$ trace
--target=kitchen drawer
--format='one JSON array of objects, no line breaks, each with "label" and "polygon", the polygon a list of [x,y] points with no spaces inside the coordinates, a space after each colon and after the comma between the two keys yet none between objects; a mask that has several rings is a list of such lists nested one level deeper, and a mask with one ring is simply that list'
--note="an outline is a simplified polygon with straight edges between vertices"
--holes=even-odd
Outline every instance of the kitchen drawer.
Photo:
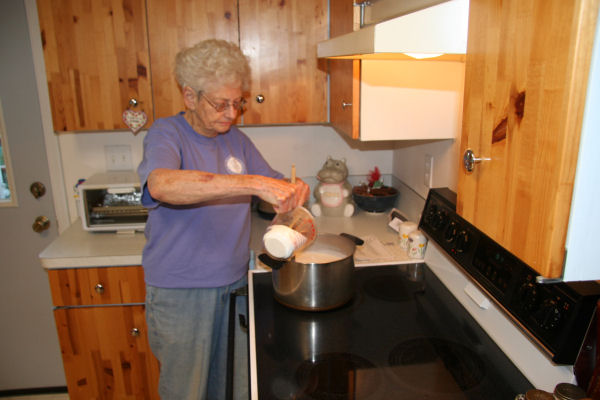
[{"label": "kitchen drawer", "polygon": [[53,302],[54,306],[94,305],[113,304],[143,303],[145,299],[145,286],[143,270],[141,266],[127,266],[122,267],[75,268],[69,269],[58,269],[48,270],[49,279]]}]

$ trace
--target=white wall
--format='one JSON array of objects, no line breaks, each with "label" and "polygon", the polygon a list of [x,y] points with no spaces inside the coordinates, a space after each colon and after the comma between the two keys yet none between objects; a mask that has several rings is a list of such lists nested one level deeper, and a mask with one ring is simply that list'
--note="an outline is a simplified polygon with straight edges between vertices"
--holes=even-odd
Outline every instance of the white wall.
[{"label": "white wall", "polygon": [[431,187],[448,187],[456,192],[457,188],[459,160],[460,143],[460,139],[452,140],[445,140],[422,142],[411,141],[403,143],[399,142],[393,153],[393,176],[403,182],[423,198],[426,198],[429,187],[425,185],[424,177],[425,169],[425,156],[429,155],[433,156],[433,166],[432,183]]},{"label": "white wall", "polygon": [[[349,181],[353,184],[359,183],[376,165],[385,176],[388,185],[391,179],[393,160],[393,144],[386,142],[363,143],[350,141],[330,127],[317,125],[293,125],[243,128],[272,167],[289,176],[292,164],[296,165],[297,175],[307,181],[311,187],[316,183],[315,176],[329,155],[338,159],[345,157],[350,174]],[[85,179],[97,172],[107,171],[105,152],[105,145],[126,145],[131,147],[132,163],[134,170],[142,159],[142,143],[146,132],[142,131],[136,135],[126,131],[114,132],[84,133],[65,133],[56,135],[59,145],[69,212],[70,221],[74,222],[78,218],[74,187],[79,179]]]}]

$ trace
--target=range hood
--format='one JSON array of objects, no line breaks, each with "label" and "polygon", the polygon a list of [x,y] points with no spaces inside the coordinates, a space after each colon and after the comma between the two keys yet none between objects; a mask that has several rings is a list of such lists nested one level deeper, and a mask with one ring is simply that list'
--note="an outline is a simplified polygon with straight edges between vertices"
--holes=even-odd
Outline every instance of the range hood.
[{"label": "range hood", "polygon": [[319,58],[349,58],[370,59],[409,58],[430,58],[437,57],[441,59],[463,58],[466,53],[469,0],[452,0],[363,28],[359,30],[318,43],[317,54]]}]

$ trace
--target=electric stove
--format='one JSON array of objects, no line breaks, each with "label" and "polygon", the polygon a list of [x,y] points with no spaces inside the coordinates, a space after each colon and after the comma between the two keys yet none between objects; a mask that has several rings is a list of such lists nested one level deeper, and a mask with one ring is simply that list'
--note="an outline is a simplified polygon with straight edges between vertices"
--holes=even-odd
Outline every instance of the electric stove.
[{"label": "electric stove", "polygon": [[355,272],[355,296],[341,308],[325,312],[298,311],[279,304],[273,297],[271,273],[255,273],[252,280],[254,298],[255,324],[258,399],[511,399],[533,387],[528,381],[471,317],[425,264],[359,267]]},{"label": "electric stove", "polygon": [[418,227],[430,238],[425,259],[422,263],[356,267],[354,275],[354,295],[348,303],[336,309],[323,312],[300,311],[280,304],[274,299],[271,272],[254,272],[249,275],[250,319],[251,397],[255,399],[511,399],[534,388],[550,391],[560,382],[576,383],[572,366],[579,352],[600,292],[596,282],[572,284],[538,282],[534,271],[455,213],[455,194],[447,190],[431,189]]}]

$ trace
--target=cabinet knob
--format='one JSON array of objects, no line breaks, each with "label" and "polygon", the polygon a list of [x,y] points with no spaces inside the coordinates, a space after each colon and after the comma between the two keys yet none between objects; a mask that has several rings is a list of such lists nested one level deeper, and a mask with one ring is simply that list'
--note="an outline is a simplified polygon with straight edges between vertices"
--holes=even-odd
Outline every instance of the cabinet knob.
[{"label": "cabinet knob", "polygon": [[464,154],[463,157],[463,165],[465,169],[467,172],[471,172],[473,170],[474,166],[475,163],[479,163],[483,161],[491,161],[491,158],[482,157],[480,158],[476,157],[471,149],[467,149]]},{"label": "cabinet knob", "polygon": [[101,283],[99,283],[95,285],[94,290],[99,294],[103,294],[105,289]]},{"label": "cabinet knob", "polygon": [[40,233],[45,230],[47,230],[50,226],[50,222],[48,218],[44,216],[38,216],[35,220],[32,226],[32,228],[36,233]]},{"label": "cabinet knob", "polygon": [[130,335],[134,337],[136,337],[140,336],[140,330],[137,328],[132,328],[130,332]]},{"label": "cabinet knob", "polygon": [[342,100],[341,106],[342,104],[342,109],[346,109],[347,107],[351,107],[352,105],[352,103],[348,103]]},{"label": "cabinet knob", "polygon": [[256,96],[256,99],[255,97],[257,103],[262,103],[266,100],[265,99],[264,95],[260,94]]}]

